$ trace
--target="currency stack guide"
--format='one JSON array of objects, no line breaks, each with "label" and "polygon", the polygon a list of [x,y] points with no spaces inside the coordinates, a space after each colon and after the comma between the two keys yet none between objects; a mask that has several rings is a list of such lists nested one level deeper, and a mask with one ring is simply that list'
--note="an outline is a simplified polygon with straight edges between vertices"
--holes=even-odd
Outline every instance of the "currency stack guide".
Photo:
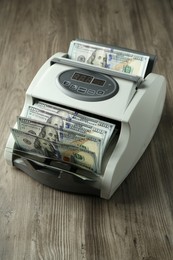
[{"label": "currency stack guide", "polygon": [[156,57],[154,56],[128,49],[76,39],[71,42],[67,53],[58,52],[48,59],[40,69],[32,81],[26,93],[24,105],[21,114],[17,117],[15,126],[11,128],[11,132],[6,145],[4,155],[8,164],[19,169],[41,183],[55,189],[67,192],[100,196],[100,197],[108,200],[131,171],[149,144],[158,126],[164,105],[166,90],[166,81],[164,77],[152,72]]}]

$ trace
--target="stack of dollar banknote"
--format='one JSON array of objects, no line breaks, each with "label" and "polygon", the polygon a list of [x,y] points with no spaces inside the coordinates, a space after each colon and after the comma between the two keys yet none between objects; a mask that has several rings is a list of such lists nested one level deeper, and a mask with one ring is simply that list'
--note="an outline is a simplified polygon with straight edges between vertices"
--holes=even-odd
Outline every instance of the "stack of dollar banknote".
[{"label": "stack of dollar banknote", "polygon": [[73,40],[75,41],[71,41],[68,52],[69,59],[84,63],[90,64],[96,67],[100,67],[104,68],[124,74],[128,74],[132,76],[138,76],[144,78],[150,57],[147,55],[141,53],[137,53],[133,51],[115,47],[110,47],[105,45],[97,44],[90,42],[78,40]]},{"label": "stack of dollar banknote", "polygon": [[40,101],[31,106],[28,106],[27,110],[26,117],[17,117],[17,127],[10,129],[15,140],[16,147],[27,154],[42,156],[81,168],[83,168],[98,174],[101,172],[101,166],[104,153],[112,136],[117,132],[117,128],[115,124],[91,117],[78,112],[66,109]]}]

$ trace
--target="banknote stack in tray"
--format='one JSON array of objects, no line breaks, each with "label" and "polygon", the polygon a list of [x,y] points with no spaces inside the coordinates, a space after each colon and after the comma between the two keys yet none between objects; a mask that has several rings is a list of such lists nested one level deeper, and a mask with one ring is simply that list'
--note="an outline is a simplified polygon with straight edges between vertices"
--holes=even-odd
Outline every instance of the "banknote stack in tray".
[{"label": "banknote stack in tray", "polygon": [[52,159],[55,161],[62,162],[68,165],[72,165],[75,167],[86,169],[100,175],[101,171],[101,166],[104,153],[112,136],[114,136],[118,130],[115,124],[98,119],[70,110],[40,101],[27,108],[26,117],[17,117],[17,126],[11,129],[11,131],[15,141],[16,149],[24,152],[25,156],[30,155],[35,155],[35,158],[42,157]]}]

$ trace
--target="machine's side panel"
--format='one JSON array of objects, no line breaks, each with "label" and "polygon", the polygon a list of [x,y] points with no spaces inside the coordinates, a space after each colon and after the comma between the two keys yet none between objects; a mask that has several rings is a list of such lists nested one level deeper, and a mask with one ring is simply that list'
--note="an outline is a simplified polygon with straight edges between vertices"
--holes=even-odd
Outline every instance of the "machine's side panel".
[{"label": "machine's side panel", "polygon": [[105,170],[102,185],[101,193],[101,197],[105,198],[107,199],[111,197],[114,192],[126,177],[135,165],[145,150],[154,134],[160,120],[163,108],[165,98],[166,90],[166,82],[164,77],[154,74],[150,74],[146,79],[142,86],[137,92],[134,98],[130,104],[124,115],[124,121],[122,124],[120,138],[115,149],[112,154]]}]

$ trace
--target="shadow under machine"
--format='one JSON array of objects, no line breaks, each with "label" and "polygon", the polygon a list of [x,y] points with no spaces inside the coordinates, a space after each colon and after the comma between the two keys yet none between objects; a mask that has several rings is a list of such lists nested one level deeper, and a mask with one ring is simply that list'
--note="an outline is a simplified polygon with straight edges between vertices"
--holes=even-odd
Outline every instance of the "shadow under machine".
[{"label": "shadow under machine", "polygon": [[[42,154],[37,146],[34,151],[28,150],[19,145],[12,133],[10,135],[5,148],[5,158],[9,164],[18,168],[41,183],[56,189],[69,192],[97,195],[102,198],[109,199],[118,187],[127,176],[135,165],[145,150],[152,138],[160,120],[164,104],[166,91],[166,81],[164,77],[151,72],[155,61],[155,56],[142,53],[127,49],[94,43],[87,41],[77,40],[70,43],[69,53],[57,53],[47,60],[37,73],[30,85],[27,91],[24,105],[20,117],[28,123],[29,119],[27,116],[29,108],[37,110],[37,104],[42,104],[42,107],[54,108],[58,107],[61,111],[61,117],[66,123],[67,127],[73,122],[74,128],[69,131],[68,136],[71,130],[73,135],[81,136],[82,140],[89,138],[91,144],[100,145],[100,140],[97,136],[89,136],[93,129],[102,132],[107,125],[115,125],[114,129],[109,137],[104,148],[100,146],[96,153],[85,151],[85,147],[79,146],[80,141],[61,144],[60,140],[64,136],[63,129],[59,129],[59,140],[56,144],[49,142],[55,149],[54,156]],[[18,123],[15,124],[13,131],[20,137],[20,141],[25,143],[29,146],[35,138],[33,130],[27,135],[21,131],[17,131]],[[57,156],[59,149],[63,150],[69,146],[70,151],[77,149],[81,149],[75,159],[71,160],[68,149]],[[88,167],[88,163],[78,163],[83,153],[84,159],[92,157],[98,159],[93,163],[97,166]],[[67,111],[72,111],[75,113],[68,120],[63,117]],[[84,134],[80,132],[83,127],[84,124],[89,131]],[[81,127],[78,133],[74,123]],[[39,120],[35,120],[35,124],[39,129]],[[49,121],[46,121],[45,126],[49,126]],[[52,110],[52,114],[56,115],[56,111]],[[43,134],[40,139],[44,142]],[[103,57],[103,51],[107,55]],[[102,58],[102,64],[98,62]],[[94,58],[99,60],[94,62]],[[89,126],[87,125],[90,120]]]}]

